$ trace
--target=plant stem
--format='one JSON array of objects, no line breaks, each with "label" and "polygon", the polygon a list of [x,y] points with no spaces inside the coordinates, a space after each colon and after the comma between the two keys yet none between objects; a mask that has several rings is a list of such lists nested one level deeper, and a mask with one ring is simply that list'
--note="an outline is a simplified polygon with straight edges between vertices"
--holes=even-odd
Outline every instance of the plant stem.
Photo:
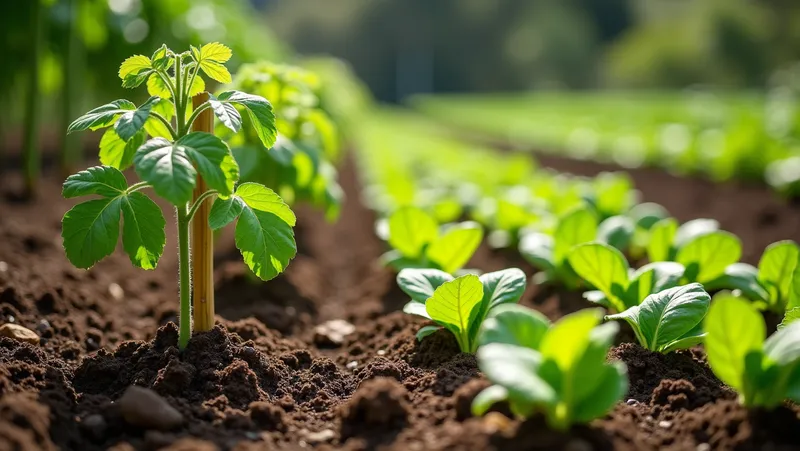
[{"label": "plant stem", "polygon": [[186,205],[177,207],[177,229],[179,245],[179,253],[178,257],[179,265],[179,289],[180,303],[179,326],[179,347],[181,350],[185,349],[191,337],[192,332],[191,303],[190,244],[190,223],[187,212]]},{"label": "plant stem", "polygon": [[175,90],[174,95],[176,111],[177,131],[178,137],[181,137],[187,134],[186,125],[186,119],[185,115],[186,111],[186,105],[184,95],[184,91],[182,83],[182,57],[179,55],[175,55]]},{"label": "plant stem", "polygon": [[29,55],[31,62],[29,68],[28,82],[29,84],[26,99],[23,150],[23,159],[25,190],[27,197],[35,194],[39,178],[41,159],[39,147],[39,114],[41,97],[39,89],[39,81],[40,64],[44,51],[44,24],[46,8],[39,0],[31,2],[33,13],[31,51]]}]

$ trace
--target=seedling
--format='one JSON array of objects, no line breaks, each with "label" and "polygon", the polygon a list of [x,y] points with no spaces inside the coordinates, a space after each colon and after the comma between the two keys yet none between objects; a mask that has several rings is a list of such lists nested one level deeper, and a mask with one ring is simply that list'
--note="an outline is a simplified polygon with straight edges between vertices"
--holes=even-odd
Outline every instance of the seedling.
[{"label": "seedling", "polygon": [[[618,323],[599,324],[602,318],[602,309],[587,309],[566,316],[549,328],[542,330],[546,323],[532,315],[506,310],[497,315],[497,329],[507,328],[503,335],[507,337],[523,337],[481,345],[477,353],[480,368],[493,385],[481,392],[473,401],[472,410],[475,415],[482,415],[496,402],[507,401],[514,415],[526,418],[538,413],[543,413],[550,428],[565,431],[574,423],[586,423],[607,413],[625,394],[628,388],[627,369],[623,362],[606,363],[606,355],[618,330]],[[518,343],[507,343],[519,339]]]},{"label": "seedling", "polygon": [[639,305],[648,295],[676,286],[684,274],[685,267],[675,262],[657,262],[648,264],[634,271],[629,266],[627,261],[620,251],[606,243],[592,242],[575,246],[569,253],[567,258],[575,273],[598,290],[586,292],[584,296],[587,300],[597,303],[613,311],[622,312]]},{"label": "seedling", "polygon": [[755,305],[743,299],[727,294],[715,297],[705,321],[706,338],[705,345],[709,365],[719,379],[738,392],[740,403],[749,408],[761,407],[769,409],[777,406],[787,399],[800,403],[800,322],[792,322],[767,338],[764,320]]},{"label": "seedling", "polygon": [[702,328],[702,321],[708,310],[710,302],[710,297],[699,283],[693,283],[688,285],[671,288],[648,296],[640,305],[634,306],[618,314],[606,316],[606,319],[619,320],[624,320],[630,324],[641,346],[651,351],[664,353],[668,353],[676,350],[689,348],[702,342],[705,335]]},{"label": "seedling", "polygon": [[453,275],[466,264],[477,249],[483,237],[483,230],[478,223],[470,221],[440,227],[432,217],[420,209],[413,207],[402,207],[391,215],[388,222],[389,236],[388,242],[394,249],[382,256],[382,261],[398,271],[407,268],[436,268]]},{"label": "seedling", "polygon": [[[231,50],[217,42],[177,54],[163,45],[150,57],[136,55],[122,62],[119,73],[125,88],[134,88],[146,82],[151,97],[138,107],[128,100],[118,100],[94,109],[72,123],[67,132],[108,128],[100,142],[100,160],[105,165],[90,168],[69,177],[63,187],[64,198],[96,194],[100,198],[77,204],[64,215],[62,235],[67,258],[78,268],[88,268],[114,251],[118,240],[120,215],[124,216],[122,243],[133,264],[144,269],[155,269],[165,244],[164,219],[159,207],[141,190],[152,188],[157,195],[175,206],[179,249],[180,325],[179,346],[184,349],[191,335],[190,241],[189,232],[192,219],[207,221],[214,230],[238,219],[235,234],[236,244],[249,268],[261,279],[268,280],[283,271],[296,252],[293,230],[295,215],[279,196],[268,188],[254,183],[237,184],[239,177],[238,167],[226,143],[209,132],[189,132],[197,116],[210,107],[221,121],[237,132],[243,122],[238,107],[248,111],[251,125],[266,147],[271,147],[276,138],[275,120],[270,103],[265,98],[238,91],[225,91],[190,111],[189,99],[205,89],[201,73],[223,84],[232,80],[224,64],[231,56]],[[194,218],[204,201],[217,197],[207,218]],[[132,167],[142,181],[129,186],[121,170]],[[193,191],[198,184],[198,174],[210,189],[193,199]]]},{"label": "seedling", "polygon": [[485,319],[501,305],[518,303],[525,289],[527,276],[517,267],[478,276],[470,274],[455,278],[446,272],[435,269],[404,269],[397,276],[398,285],[413,299],[405,305],[403,311],[432,320],[437,325],[425,326],[416,334],[419,341],[442,328],[449,330],[456,338],[462,352],[474,353],[478,345],[478,334]]}]

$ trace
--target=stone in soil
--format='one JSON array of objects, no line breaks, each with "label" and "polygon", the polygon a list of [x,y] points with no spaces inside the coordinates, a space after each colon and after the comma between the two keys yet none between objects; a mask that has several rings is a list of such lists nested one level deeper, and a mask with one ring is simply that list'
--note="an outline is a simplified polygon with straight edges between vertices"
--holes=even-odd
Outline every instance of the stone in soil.
[{"label": "stone in soil", "polygon": [[176,428],[182,424],[184,420],[183,415],[158,394],[152,390],[142,387],[130,386],[116,404],[119,412],[126,422],[132,425],[147,429],[154,429],[166,431]]},{"label": "stone in soil", "polygon": [[0,326],[0,336],[8,337],[18,341],[29,343],[33,345],[38,345],[40,340],[39,336],[31,330],[17,324],[7,323]]}]

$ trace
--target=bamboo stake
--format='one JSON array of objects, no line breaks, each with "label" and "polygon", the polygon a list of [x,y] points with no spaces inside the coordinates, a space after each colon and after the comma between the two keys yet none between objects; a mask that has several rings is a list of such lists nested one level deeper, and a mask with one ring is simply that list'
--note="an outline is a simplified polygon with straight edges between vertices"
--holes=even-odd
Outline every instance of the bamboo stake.
[{"label": "bamboo stake", "polygon": [[[198,209],[191,226],[193,318],[195,332],[209,331],[213,328],[215,320],[213,265],[213,233],[208,224],[208,218],[212,203],[208,198]],[[201,131],[213,133],[214,116],[211,109],[207,109],[198,116],[193,125],[193,131]],[[202,177],[198,176],[197,186],[194,191],[193,202],[209,189]],[[209,99],[208,93],[204,92],[193,97],[193,107],[197,108]]]}]

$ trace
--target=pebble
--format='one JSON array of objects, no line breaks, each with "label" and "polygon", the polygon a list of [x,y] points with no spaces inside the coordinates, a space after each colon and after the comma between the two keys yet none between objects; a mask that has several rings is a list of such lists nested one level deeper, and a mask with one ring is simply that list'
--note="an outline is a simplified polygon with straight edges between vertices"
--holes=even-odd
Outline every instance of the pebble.
[{"label": "pebble", "polygon": [[711,449],[711,448],[710,444],[706,443],[702,443],[698,445],[697,444],[696,451],[710,451]]},{"label": "pebble", "polygon": [[33,345],[38,345],[40,340],[39,336],[33,331],[17,324],[7,323],[0,326],[0,336],[5,336],[20,341],[29,343]]},{"label": "pebble", "polygon": [[317,326],[316,325],[314,343],[327,343],[335,345],[341,345],[344,341],[345,337],[355,331],[355,326],[347,321],[339,319],[331,320]]},{"label": "pebble", "polygon": [[351,361],[346,364],[346,368],[350,370],[353,370],[357,368],[358,366],[358,362],[356,361]]},{"label": "pebble", "polygon": [[668,421],[663,421],[663,420],[658,423],[659,428],[660,427],[666,429],[668,429],[672,427],[672,422]]},{"label": "pebble", "polygon": [[122,300],[124,297],[124,291],[120,285],[116,283],[112,283],[108,286],[108,290],[111,296],[116,300]]},{"label": "pebble", "polygon": [[147,388],[136,386],[129,386],[116,404],[123,418],[130,424],[148,429],[169,430],[179,426],[183,421],[183,416],[163,398],[155,392]]},{"label": "pebble", "polygon": [[101,440],[105,435],[107,424],[105,419],[102,415],[96,414],[92,414],[83,419],[83,420],[80,424],[81,428],[94,440]]},{"label": "pebble", "polygon": [[377,353],[378,356],[384,356],[386,354],[386,350],[385,350],[381,349],[383,350],[378,350]]},{"label": "pebble", "polygon": [[626,402],[627,405],[634,405],[638,404],[638,401],[634,399],[630,398],[632,399],[628,399]]},{"label": "pebble", "polygon": [[504,415],[498,412],[488,412],[483,418],[483,423],[487,429],[487,433],[491,434],[508,430],[511,427],[512,423],[510,419]]},{"label": "pebble", "polygon": [[47,319],[42,319],[37,325],[37,329],[40,334],[44,333],[45,332],[50,329],[51,325]]},{"label": "pebble", "polygon": [[15,321],[15,317],[13,315],[9,315],[7,318],[7,321],[10,323],[14,323]]},{"label": "pebble", "polygon": [[336,437],[336,433],[330,429],[326,429],[316,432],[308,432],[304,435],[307,441],[312,444],[321,443],[330,441]]},{"label": "pebble", "polygon": [[4,261],[0,261],[0,273],[4,273],[8,271],[8,264]]}]

